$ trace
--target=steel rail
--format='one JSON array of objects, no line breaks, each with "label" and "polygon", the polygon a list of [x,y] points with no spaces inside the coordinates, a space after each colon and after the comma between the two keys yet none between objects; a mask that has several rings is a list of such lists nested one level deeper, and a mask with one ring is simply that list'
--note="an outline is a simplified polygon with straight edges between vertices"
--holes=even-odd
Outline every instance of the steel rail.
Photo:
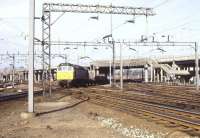
[{"label": "steel rail", "polygon": [[[160,96],[158,95],[153,95],[145,94],[145,96],[144,98],[144,94],[134,93],[134,91],[126,91],[122,92],[119,90],[104,89],[92,88],[90,89],[105,91],[114,92],[119,92],[119,95],[122,96],[131,96],[133,97],[128,97],[128,99],[137,100],[145,102],[150,102],[156,104],[154,103],[158,104],[162,104],[170,106],[179,106],[176,104],[181,104],[187,106],[185,105],[190,106],[192,106],[200,108],[199,101],[198,102],[192,101],[190,100],[192,99],[183,99],[185,98],[181,99],[179,97],[178,101],[175,97],[166,97],[165,95],[165,97],[161,95]],[[141,91],[138,91],[142,93],[142,89]],[[156,101],[153,100],[155,99]],[[118,93],[114,93],[116,94]]]},{"label": "steel rail", "polygon": [[[169,107],[156,105],[147,103],[124,99],[119,96],[118,97],[114,96],[110,96],[103,93],[96,94],[95,92],[91,93],[92,92],[85,92],[80,90],[76,90],[79,91],[81,95],[81,93],[90,97],[90,101],[99,104],[96,102],[101,102],[101,103],[103,106],[108,105],[112,107],[112,106],[124,111],[133,112],[139,112],[144,115],[144,113],[150,114],[151,117],[151,115],[156,116],[156,118],[160,117],[165,120],[169,122],[174,122],[175,120],[177,124],[177,121],[179,125],[185,126],[196,130],[200,130],[200,116],[199,118],[200,113],[182,110],[177,108],[173,108]],[[161,108],[160,109],[160,110],[157,109]],[[92,95],[93,93],[93,97]]]},{"label": "steel rail", "polygon": [[[126,106],[120,104],[112,103],[108,103],[107,101],[107,103],[103,100],[104,101],[90,100],[92,103],[99,104],[100,102],[100,105],[104,106],[108,105],[106,106],[113,108],[113,107],[117,110],[119,110],[124,111],[130,113],[135,113],[134,115],[144,115],[141,117],[144,117],[148,116],[148,118],[151,117],[158,119],[159,119],[162,121],[166,121],[170,123],[177,124],[176,127],[178,124],[178,126],[182,125],[180,126],[186,126],[184,127],[190,128],[196,131],[200,130],[200,124],[192,121],[188,121],[183,119],[178,118],[167,115],[161,114],[162,113],[157,113],[150,111],[145,110],[136,108],[137,107]],[[155,119],[150,118],[150,119],[155,120]],[[140,117],[142,116],[138,116]],[[158,121],[160,120],[156,120]]]},{"label": "steel rail", "polygon": [[[152,88],[147,89],[149,88],[147,88],[138,86],[137,88],[124,88],[125,93],[129,93],[129,92],[134,94],[134,92],[138,92],[149,95],[162,96],[166,96],[170,98],[172,98],[176,100],[175,98],[179,98],[180,99],[181,97],[181,100],[184,100],[188,102],[191,102],[191,99],[193,103],[195,103],[199,104],[200,102],[200,97],[197,93],[197,95],[194,95],[197,97],[194,97],[193,93],[194,94],[193,92],[192,96],[190,93],[190,95],[182,93],[178,93],[177,95],[177,91],[173,91],[169,90],[165,91],[162,87],[162,89],[156,89],[156,90]],[[102,90],[106,90],[113,91],[113,90],[106,89],[102,89]],[[117,91],[121,91],[119,90],[114,90]],[[96,88],[91,88],[94,89]],[[175,95],[172,95],[173,94]]]},{"label": "steel rail", "polygon": [[[0,102],[6,101],[13,100],[26,97],[28,96],[28,92],[26,91],[24,92],[18,93],[14,93],[2,96],[0,96]],[[42,90],[36,90],[38,91],[34,91],[34,95],[38,95],[42,94]]]},{"label": "steel rail", "polygon": [[[198,112],[184,110],[177,108],[166,106],[154,104],[144,102],[129,100],[131,99],[126,99],[119,96],[119,97],[114,96],[104,95],[101,93],[102,94],[96,93],[94,94],[99,96],[103,96],[102,95],[105,97],[110,98],[116,100],[116,99],[128,102],[131,102],[133,105],[133,103],[140,104],[152,107],[160,108],[169,110],[183,113],[190,115],[192,114],[195,115],[200,119],[200,113]],[[88,96],[92,94],[94,93],[89,93]]]},{"label": "steel rail", "polygon": [[[200,94],[196,92],[196,90],[189,88],[188,90],[187,87],[181,88],[180,86],[177,88],[171,88],[167,86],[155,86],[147,84],[149,86],[147,86],[143,84],[132,84],[134,85],[130,85],[126,86],[129,88],[124,88],[124,90],[131,91],[138,91],[144,93],[150,93],[160,95],[171,97],[174,97],[184,99],[192,100],[192,102],[200,102]],[[177,92],[178,90],[178,94]]]}]

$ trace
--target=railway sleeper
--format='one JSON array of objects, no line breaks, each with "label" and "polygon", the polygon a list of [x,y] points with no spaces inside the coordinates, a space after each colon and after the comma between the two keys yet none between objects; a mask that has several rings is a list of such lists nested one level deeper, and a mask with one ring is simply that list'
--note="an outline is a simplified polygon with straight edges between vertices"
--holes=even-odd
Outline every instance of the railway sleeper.
[{"label": "railway sleeper", "polygon": [[[194,109],[198,111],[199,109],[200,111],[200,104],[198,103],[197,103],[190,101],[185,101],[180,99],[177,101],[176,99],[172,99],[163,97],[151,97],[153,96],[149,97],[149,95],[146,99],[144,96],[136,95],[131,95],[127,93],[123,94],[125,93],[121,94],[109,91],[109,94],[116,95],[118,98],[119,96],[127,99],[140,100],[140,101],[152,103],[157,104],[168,105],[166,106],[176,107],[181,109],[194,110]],[[98,93],[94,90],[93,90],[89,92],[93,92]],[[108,91],[103,91],[103,93],[108,93]]]},{"label": "railway sleeper", "polygon": [[[90,101],[95,104],[101,105],[104,106],[111,108],[124,112],[124,111],[133,115],[135,115],[138,116],[137,111],[134,112],[130,112],[131,111],[125,110],[123,108],[116,107],[111,105],[113,105],[105,104],[104,102],[103,103],[102,102],[98,102],[94,100],[94,101]],[[162,119],[161,120],[162,120],[162,122],[161,121],[158,121],[158,122],[156,121],[157,123],[159,122],[161,124],[165,126],[166,125],[166,121],[167,121],[166,118],[163,118],[161,117]],[[195,133],[200,134],[199,132],[199,129],[196,129],[196,127],[195,128],[190,128],[190,131],[192,130],[193,133],[195,131]],[[149,115],[143,113],[139,113],[140,115],[143,114],[143,117],[139,116],[140,118],[143,118],[145,116],[145,118],[149,117]],[[182,124],[180,124],[179,123],[177,124],[177,122],[175,123],[175,122],[173,122],[175,127],[176,127],[175,130],[178,126],[182,126]],[[183,128],[183,127],[179,127],[179,130],[183,131],[186,130],[185,128],[187,127],[184,127],[184,130],[183,129],[181,130],[181,128]],[[169,121],[168,119],[169,122],[171,122],[172,120]],[[166,120],[165,122],[164,120]],[[186,126],[188,126],[187,124]],[[157,117],[158,117],[158,116]],[[160,117],[159,118],[160,118]],[[185,125],[184,125],[185,126]],[[188,130],[188,129],[187,130]],[[198,131],[197,131],[198,130]]]},{"label": "railway sleeper", "polygon": [[[188,126],[188,124],[187,123],[181,122],[179,119],[178,121],[176,120],[176,122],[180,122],[178,124],[180,123],[181,125],[185,125]],[[170,120],[166,119],[166,116],[164,115],[165,117],[163,118],[165,120],[171,121],[172,118],[169,119]],[[152,113],[151,111],[150,114],[157,114],[157,113]],[[198,127],[195,125],[195,127],[194,128],[198,128],[199,129],[199,126]],[[149,111],[144,111],[144,112],[148,112],[148,115],[149,115]],[[123,106],[123,108],[128,108],[126,106],[125,107]],[[135,109],[137,110],[136,108],[134,108],[134,111]],[[129,109],[130,112],[130,107],[128,109]],[[108,102],[106,102],[107,104]],[[120,105],[118,105],[119,107]],[[120,107],[121,109],[122,107]],[[131,110],[132,112],[133,110]],[[190,124],[189,126],[191,126]],[[113,104],[113,103],[112,104]],[[122,105],[121,106],[122,106]],[[157,115],[158,116],[158,115]]]},{"label": "railway sleeper", "polygon": [[[105,102],[105,98],[104,100],[100,99],[98,100],[93,99],[93,102],[98,104],[98,102],[97,101],[101,102],[101,103],[103,106],[107,104],[107,106],[110,106],[108,107],[119,109],[123,111],[127,111],[132,113],[135,112],[133,113],[138,114],[138,112],[139,112],[141,112],[136,109],[138,108],[131,108],[132,110],[131,109],[130,111],[130,106],[119,105],[119,103],[113,103],[114,100],[112,100],[112,103],[109,103],[109,101]],[[197,131],[198,133],[200,129],[199,125],[197,126],[196,124],[194,125],[183,122],[179,120],[177,120],[179,121],[175,120],[175,124],[180,125],[186,126],[185,128],[187,127],[192,128],[190,129]],[[150,113],[150,115],[143,112],[141,113],[140,113],[141,114],[139,115],[144,114],[142,115],[148,118],[148,116],[152,116],[152,114],[153,114],[154,117],[158,117],[158,115],[154,115],[156,114],[154,113]],[[163,120],[166,120],[170,122],[172,121],[171,118],[161,117],[159,116],[159,118],[163,118]],[[147,112],[149,112],[148,110]],[[91,99],[92,101],[92,98]]]},{"label": "railway sleeper", "polygon": [[[188,113],[187,112],[187,116],[184,112],[184,114],[180,112],[177,111],[175,112],[174,110],[169,110],[168,109],[167,114],[171,113],[169,114],[175,114],[176,113],[176,116],[177,115],[181,117],[181,116],[190,118],[191,119],[198,119],[199,121],[199,115],[197,115],[194,117],[195,116]],[[166,109],[162,109],[158,109],[158,107],[156,107],[158,111],[159,110],[162,112],[165,112]],[[128,102],[131,104],[134,104],[129,102],[134,102],[135,104],[135,101],[125,101]],[[102,98],[100,97],[102,96],[98,95],[98,99]],[[126,100],[124,99],[119,99],[120,103],[121,101],[122,100]],[[147,109],[150,108],[152,107],[147,107]],[[137,104],[136,106],[138,106]],[[96,96],[95,97],[96,99]]]}]

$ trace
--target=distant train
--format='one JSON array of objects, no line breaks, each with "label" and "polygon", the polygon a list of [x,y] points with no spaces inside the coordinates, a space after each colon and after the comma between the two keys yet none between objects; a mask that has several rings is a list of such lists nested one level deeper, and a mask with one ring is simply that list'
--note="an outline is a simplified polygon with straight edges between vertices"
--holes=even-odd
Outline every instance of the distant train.
[{"label": "distant train", "polygon": [[61,63],[58,67],[56,77],[58,82],[61,87],[69,87],[76,86],[74,87],[81,86],[86,86],[98,84],[104,84],[108,83],[108,81],[106,77],[102,76],[95,76],[90,73],[88,68],[82,66],[76,65],[69,63]]}]

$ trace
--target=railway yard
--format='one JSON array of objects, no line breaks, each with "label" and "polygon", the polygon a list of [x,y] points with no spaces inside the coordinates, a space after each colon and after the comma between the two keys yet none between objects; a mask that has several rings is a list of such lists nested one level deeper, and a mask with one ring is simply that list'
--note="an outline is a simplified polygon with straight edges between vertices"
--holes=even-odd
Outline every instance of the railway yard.
[{"label": "railway yard", "polygon": [[55,87],[52,93],[53,97],[43,97],[41,90],[35,92],[35,109],[36,113],[35,117],[28,119],[21,117],[27,106],[27,95],[21,96],[16,96],[19,94],[25,92],[17,92],[15,99],[13,95],[6,98],[2,94],[0,98],[1,102],[0,112],[1,120],[0,126],[1,130],[0,137],[26,137],[27,135],[31,137],[111,137],[119,138],[124,137],[154,137],[158,138],[185,137],[198,137],[200,134],[200,124],[198,92],[196,92],[194,87],[188,86],[169,86],[161,84],[127,83],[124,87],[123,91],[118,88],[112,88],[108,85],[73,88],[63,88]]}]

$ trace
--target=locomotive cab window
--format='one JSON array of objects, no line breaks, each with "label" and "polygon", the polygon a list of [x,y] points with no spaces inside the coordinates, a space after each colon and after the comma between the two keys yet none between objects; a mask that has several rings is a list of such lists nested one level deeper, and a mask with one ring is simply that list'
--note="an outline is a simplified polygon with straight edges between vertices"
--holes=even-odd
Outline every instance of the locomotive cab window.
[{"label": "locomotive cab window", "polygon": [[59,68],[58,66],[58,71],[73,71],[73,67],[71,66],[60,66]]},{"label": "locomotive cab window", "polygon": [[67,70],[72,71],[73,71],[73,67],[72,66],[68,66]]}]

